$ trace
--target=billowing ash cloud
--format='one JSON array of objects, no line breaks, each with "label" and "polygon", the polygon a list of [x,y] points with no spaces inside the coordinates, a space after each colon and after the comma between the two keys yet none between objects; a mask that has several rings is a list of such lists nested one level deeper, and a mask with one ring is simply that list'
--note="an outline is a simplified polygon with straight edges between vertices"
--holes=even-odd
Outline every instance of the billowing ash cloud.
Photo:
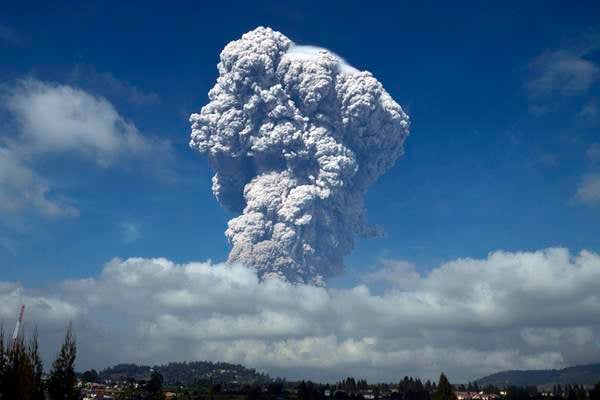
[{"label": "billowing ash cloud", "polygon": [[269,28],[259,27],[227,45],[221,53],[217,83],[209,93],[210,102],[189,119],[192,124],[191,147],[207,155],[214,170],[213,191],[220,203],[229,210],[242,214],[229,221],[226,235],[232,245],[229,261],[242,263],[256,269],[261,276],[277,275],[293,282],[320,283],[343,267],[343,257],[351,252],[355,235],[371,237],[379,233],[376,228],[367,224],[363,198],[367,188],[395,162],[403,152],[403,144],[408,134],[409,117],[369,72],[356,70],[339,57],[325,49],[296,45],[284,35]]}]

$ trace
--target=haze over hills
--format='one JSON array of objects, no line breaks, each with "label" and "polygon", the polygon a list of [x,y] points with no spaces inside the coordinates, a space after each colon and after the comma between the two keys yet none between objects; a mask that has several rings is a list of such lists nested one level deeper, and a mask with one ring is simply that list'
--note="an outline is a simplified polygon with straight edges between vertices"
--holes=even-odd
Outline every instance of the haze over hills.
[{"label": "haze over hills", "polygon": [[545,370],[511,370],[503,371],[486,376],[476,381],[480,385],[487,385],[489,384],[501,387],[510,386],[550,386],[556,384],[567,384],[592,385],[600,381],[600,363],[591,364],[569,367],[559,370],[555,369]]}]

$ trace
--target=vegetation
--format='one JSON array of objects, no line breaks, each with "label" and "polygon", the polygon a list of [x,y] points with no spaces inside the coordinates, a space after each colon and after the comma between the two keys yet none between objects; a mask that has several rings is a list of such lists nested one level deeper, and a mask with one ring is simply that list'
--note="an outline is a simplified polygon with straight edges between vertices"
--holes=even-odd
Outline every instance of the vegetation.
[{"label": "vegetation", "polygon": [[96,370],[94,369],[90,369],[92,370],[87,370],[82,374],[80,378],[83,383],[95,383],[99,382],[99,376]]},{"label": "vegetation", "polygon": [[456,392],[470,392],[466,396],[475,396],[472,400],[600,400],[600,382],[590,385],[556,383],[541,393],[535,385],[524,386],[512,385],[502,388],[489,383],[482,385],[482,381],[465,384],[452,385],[443,372],[437,383],[406,376],[396,384],[370,384],[364,379],[346,378],[334,384],[322,384],[309,381],[290,382],[280,379],[272,380],[266,375],[239,365],[226,363],[198,362],[171,363],[154,367],[123,364],[98,372],[92,369],[82,373],[78,379],[75,369],[77,346],[70,326],[67,332],[59,353],[53,364],[48,377],[44,379],[43,364],[39,354],[37,329],[27,343],[22,336],[8,342],[0,326],[0,400],[81,400],[83,391],[89,395],[98,387],[109,392],[116,398],[122,400],[162,400],[167,394],[180,400],[457,400]]},{"label": "vegetation", "polygon": [[35,331],[27,347],[24,343],[24,339],[20,337],[13,341],[5,342],[4,331],[0,327],[0,398],[4,399],[25,400],[44,400],[44,389],[42,378],[43,366],[38,351],[38,341],[37,334]]},{"label": "vegetation", "polygon": [[69,327],[57,359],[54,361],[48,381],[48,392],[52,400],[78,400],[81,396],[80,392],[77,386],[77,379],[74,368],[76,357],[76,344],[72,334],[72,329]]},{"label": "vegetation", "polygon": [[433,393],[432,398],[434,400],[457,400],[456,395],[452,386],[444,373],[441,373],[440,377],[438,382],[436,391]]},{"label": "vegetation", "polygon": [[513,386],[525,387],[530,386],[551,386],[556,384],[567,385],[592,385],[600,380],[600,363],[569,367],[558,370],[554,369],[544,370],[511,370],[499,372],[482,378],[477,381],[481,385],[487,385],[489,384],[502,387]]},{"label": "vegetation", "polygon": [[43,382],[44,372],[43,363],[39,353],[37,328],[26,346],[23,336],[18,336],[16,340],[5,341],[4,329],[0,328],[0,399],[21,400],[43,400],[47,398],[51,400],[79,400],[81,396],[77,388],[77,380],[74,370],[74,366],[76,354],[76,347],[70,328],[67,332],[64,343],[58,356],[53,365],[52,372],[47,382]]},{"label": "vegetation", "polygon": [[162,365],[152,366],[129,364],[119,364],[113,367],[107,368],[99,373],[99,378],[101,381],[110,380],[114,381],[126,378],[132,378],[139,381],[150,379],[152,371],[158,371],[163,377],[165,385],[191,385],[200,383],[225,384],[233,383],[240,384],[269,383],[271,379],[268,375],[257,372],[256,370],[247,368],[241,365],[221,362],[198,361],[194,362],[174,362]]},{"label": "vegetation", "polygon": [[162,398],[162,392],[163,378],[161,374],[156,371],[153,371],[150,379],[145,386],[145,390],[149,393],[151,398],[158,398],[158,399]]}]

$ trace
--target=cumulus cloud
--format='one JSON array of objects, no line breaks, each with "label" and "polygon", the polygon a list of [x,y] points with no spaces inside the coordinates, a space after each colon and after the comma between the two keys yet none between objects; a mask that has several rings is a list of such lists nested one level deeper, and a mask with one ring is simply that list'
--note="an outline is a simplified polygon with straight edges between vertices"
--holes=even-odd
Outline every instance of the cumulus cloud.
[{"label": "cumulus cloud", "polygon": [[[52,185],[38,170],[37,164],[43,157],[62,156],[71,156],[92,162],[103,168],[118,165],[125,165],[132,160],[144,164],[146,172],[156,170],[159,177],[169,176],[172,154],[169,143],[142,135],[133,123],[123,118],[107,100],[71,86],[28,79],[1,88],[0,96],[1,106],[14,124],[4,126],[0,136],[0,213],[9,214],[33,210],[44,217],[74,216],[78,214],[76,208],[54,196]],[[7,134],[12,129],[14,134]]]},{"label": "cumulus cloud", "polygon": [[596,64],[584,58],[586,53],[563,50],[555,50],[546,52],[533,59],[529,65],[530,78],[528,84],[529,94],[534,97],[538,97],[558,94],[559,95],[571,96],[586,93],[598,78],[600,69]]},{"label": "cumulus cloud", "polygon": [[[413,276],[412,286],[391,285],[379,294],[363,284],[346,290],[291,283],[275,278],[259,279],[255,270],[239,265],[200,263],[177,264],[165,259],[115,259],[108,263],[98,277],[64,282],[45,295],[33,295],[15,283],[0,285],[0,318],[11,320],[20,301],[42,305],[48,311],[28,316],[30,323],[39,323],[43,334],[47,328],[53,332],[73,319],[81,345],[80,368],[101,367],[109,363],[131,361],[152,363],[173,360],[205,359],[238,362],[290,377],[333,380],[349,374],[380,380],[397,380],[401,375],[412,374],[435,379],[441,370],[449,372],[453,380],[463,381],[506,368],[547,368],[594,361],[600,357],[600,324],[600,300],[597,295],[597,284],[600,280],[600,255],[585,250],[573,256],[566,249],[553,248],[535,252],[494,252],[484,259],[461,259],[446,263],[424,275]],[[392,281],[398,268],[388,268]]]},{"label": "cumulus cloud", "polygon": [[298,46],[282,34],[267,28],[259,27],[227,45],[221,53],[217,83],[209,93],[210,102],[197,114],[192,114],[192,147],[207,155],[214,170],[213,192],[223,206],[241,215],[229,221],[226,235],[232,245],[229,262],[241,262],[256,269],[261,276],[277,275],[293,282],[322,284],[327,277],[343,268],[343,257],[351,252],[355,235],[370,237],[379,234],[379,229],[367,224],[363,198],[367,188],[403,154],[403,144],[408,134],[409,118],[370,72],[359,71],[328,50],[311,46]]},{"label": "cumulus cloud", "polygon": [[30,79],[21,81],[6,91],[3,99],[5,107],[11,112],[18,124],[21,142],[20,150],[32,154],[46,154],[70,152],[94,161],[99,165],[105,167],[124,157],[133,157],[139,159],[149,159],[153,157],[164,157],[168,155],[168,143],[155,141],[140,134],[135,125],[122,117],[106,99],[94,96],[82,90],[70,86],[50,83]]},{"label": "cumulus cloud", "polygon": [[415,283],[419,282],[421,278],[420,274],[416,270],[414,264],[400,260],[385,259],[380,261],[380,268],[372,272],[366,274],[365,279],[365,283],[382,283],[385,285],[392,285],[397,288],[411,288]]},{"label": "cumulus cloud", "polygon": [[600,175],[596,174],[589,174],[584,177],[577,190],[575,197],[579,202],[590,205],[600,204]]},{"label": "cumulus cloud", "polygon": [[64,322],[77,318],[80,314],[80,308],[63,300],[54,295],[42,295],[27,291],[19,284],[14,283],[0,282],[0,299],[2,299],[0,306],[0,318],[4,323],[16,319],[19,308],[21,304],[25,304],[27,311],[27,318],[44,328],[44,332],[58,331],[64,328]]}]

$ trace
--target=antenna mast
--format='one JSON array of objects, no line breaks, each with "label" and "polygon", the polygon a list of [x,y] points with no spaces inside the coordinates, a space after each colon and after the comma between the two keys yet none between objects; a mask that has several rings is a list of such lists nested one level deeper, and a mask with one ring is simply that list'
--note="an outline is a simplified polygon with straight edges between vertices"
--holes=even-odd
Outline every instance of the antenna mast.
[{"label": "antenna mast", "polygon": [[13,343],[17,340],[20,329],[20,327],[22,323],[25,307],[25,305],[21,303],[19,315],[12,337],[12,341]]}]

